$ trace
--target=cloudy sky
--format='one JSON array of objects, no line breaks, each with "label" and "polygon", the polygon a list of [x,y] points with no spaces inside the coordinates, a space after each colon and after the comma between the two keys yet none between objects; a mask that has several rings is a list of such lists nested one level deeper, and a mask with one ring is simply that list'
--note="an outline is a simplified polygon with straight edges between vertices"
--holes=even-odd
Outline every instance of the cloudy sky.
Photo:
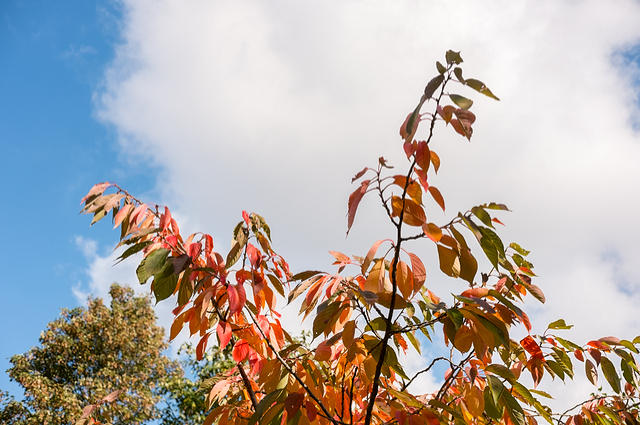
[{"label": "cloudy sky", "polygon": [[[78,200],[96,181],[118,181],[150,201],[172,205],[187,231],[207,230],[224,251],[242,209],[260,212],[270,224],[276,245],[295,270],[330,267],[329,249],[362,256],[374,241],[392,234],[375,200],[364,200],[350,236],[346,239],[346,205],[352,174],[383,155],[400,168],[404,166],[398,129],[448,48],[463,52],[465,76],[482,79],[501,99],[500,103],[474,95],[477,120],[471,144],[447,129],[440,129],[431,145],[442,158],[442,170],[432,181],[445,195],[448,216],[484,201],[506,202],[513,212],[503,216],[505,240],[516,240],[530,250],[548,303],[527,306],[536,326],[561,317],[576,325],[569,335],[579,340],[613,334],[627,338],[640,334],[640,272],[635,265],[640,255],[638,222],[640,170],[640,90],[640,1],[558,1],[298,1],[124,0],[120,2],[76,1],[69,10],[29,7],[26,1],[10,1],[0,7],[0,88],[10,96],[0,98],[0,138],[7,165],[1,174],[6,206],[0,213],[3,224],[3,287],[11,295],[0,300],[3,316],[0,366],[6,369],[8,357],[35,344],[40,330],[62,308],[80,304],[87,295],[104,295],[112,281],[135,283],[132,262],[113,269],[111,249],[116,240],[106,224],[89,230],[87,218],[77,216]],[[445,293],[461,290],[461,284],[437,275],[434,261],[426,260],[433,271],[430,285]],[[415,248],[431,259],[436,251],[426,244]],[[433,221],[444,222],[445,216],[432,211]],[[15,389],[2,374],[0,386]]]}]

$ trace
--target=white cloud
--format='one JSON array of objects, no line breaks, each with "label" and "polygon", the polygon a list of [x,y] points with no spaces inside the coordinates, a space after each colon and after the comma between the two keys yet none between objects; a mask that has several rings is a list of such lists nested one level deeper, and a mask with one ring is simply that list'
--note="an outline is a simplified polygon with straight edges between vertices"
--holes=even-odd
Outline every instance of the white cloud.
[{"label": "white cloud", "polygon": [[[561,316],[577,325],[572,335],[578,339],[613,334],[629,337],[640,333],[640,321],[634,307],[639,301],[640,273],[634,263],[640,255],[640,229],[637,225],[640,139],[630,123],[638,121],[637,66],[626,66],[619,53],[640,41],[640,3],[629,0],[604,5],[598,1],[474,1],[320,2],[280,1],[267,2],[126,0],[122,40],[98,98],[99,117],[116,128],[123,152],[163,167],[157,183],[166,201],[190,220],[189,230],[210,230],[223,250],[242,209],[261,211],[271,224],[276,245],[296,270],[327,266],[329,248],[362,255],[373,241],[390,235],[374,199],[364,202],[349,240],[344,238],[348,181],[355,171],[382,155],[403,166],[397,127],[414,105],[427,78],[434,73],[433,62],[448,48],[463,50],[465,75],[481,77],[503,100],[499,103],[476,97],[477,124],[473,142],[469,145],[446,129],[439,132],[433,146],[443,160],[442,172],[432,180],[445,194],[449,214],[483,201],[506,201],[515,212],[504,217],[506,239],[512,237],[531,250],[539,280],[550,301],[543,307],[529,306],[538,325]],[[431,284],[450,291],[452,282],[442,279]]]}]

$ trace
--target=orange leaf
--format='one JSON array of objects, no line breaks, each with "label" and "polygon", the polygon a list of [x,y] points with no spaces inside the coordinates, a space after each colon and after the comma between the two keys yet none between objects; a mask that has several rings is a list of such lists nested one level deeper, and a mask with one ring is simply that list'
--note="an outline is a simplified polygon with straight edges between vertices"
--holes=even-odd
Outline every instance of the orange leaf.
[{"label": "orange leaf", "polygon": [[319,344],[315,350],[315,357],[314,355],[315,360],[320,361],[326,361],[330,360],[332,352],[331,348],[332,347],[325,342],[327,341],[324,341]]},{"label": "orange leaf", "polygon": [[210,333],[206,333],[200,340],[196,348],[196,356],[197,360],[202,360],[204,353],[206,349],[207,342],[210,335]]},{"label": "orange leaf", "polygon": [[431,240],[435,242],[439,242],[443,235],[442,231],[440,227],[433,223],[428,223],[422,226],[424,232]]},{"label": "orange leaf", "polygon": [[430,152],[430,156],[431,162],[433,164],[435,172],[437,173],[440,167],[440,159],[438,155],[432,149]]},{"label": "orange leaf", "polygon": [[489,288],[476,287],[478,288],[474,288],[468,289],[466,290],[461,293],[461,296],[468,297],[472,297],[479,298],[487,296],[489,292]]},{"label": "orange leaf", "polygon": [[[404,198],[404,207],[403,222],[411,226],[421,226],[426,221],[426,217],[423,208],[410,198]],[[391,200],[392,208],[392,216],[399,217],[403,209],[403,199],[397,196],[392,196]]]},{"label": "orange leaf", "polygon": [[134,208],[133,204],[125,203],[120,209],[114,218],[114,229],[120,225],[124,219]]},{"label": "orange leaf", "polygon": [[531,336],[526,337],[520,341],[520,345],[530,354],[535,357],[543,357],[543,355],[542,351],[540,347]]},{"label": "orange leaf", "polygon": [[429,192],[437,203],[441,207],[444,212],[445,209],[445,203],[443,198],[440,192],[437,188],[433,186],[429,186]]},{"label": "orange leaf", "polygon": [[423,171],[427,172],[429,168],[430,162],[430,151],[428,145],[425,141],[420,141],[422,142],[418,142],[417,148],[415,154],[416,163]]}]

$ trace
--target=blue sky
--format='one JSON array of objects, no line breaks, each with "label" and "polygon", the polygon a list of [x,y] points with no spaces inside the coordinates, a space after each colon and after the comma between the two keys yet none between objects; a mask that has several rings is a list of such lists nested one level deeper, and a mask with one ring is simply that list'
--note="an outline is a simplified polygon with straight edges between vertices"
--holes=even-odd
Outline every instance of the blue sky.
[{"label": "blue sky", "polygon": [[[3,225],[1,255],[4,272],[1,279],[3,291],[0,303],[3,318],[0,322],[0,388],[16,389],[3,371],[9,366],[8,358],[36,344],[41,330],[58,315],[61,308],[79,305],[70,288],[83,279],[84,258],[73,237],[85,233],[89,223],[79,215],[79,200],[95,182],[114,177],[139,190],[148,188],[153,177],[143,165],[127,163],[119,156],[113,132],[95,119],[92,97],[102,78],[105,66],[113,56],[114,46],[118,39],[119,9],[108,1],[29,2],[8,0],[0,5],[0,140],[3,162],[0,172],[0,185],[4,198],[0,214]],[[90,232],[94,238],[113,240],[105,225]]]},{"label": "blue sky", "polygon": [[[352,174],[383,155],[397,165],[403,161],[396,130],[446,49],[462,50],[466,76],[480,77],[502,99],[499,104],[478,98],[473,143],[464,144],[446,132],[434,144],[444,163],[435,183],[446,195],[448,215],[486,201],[506,202],[515,213],[505,217],[505,235],[531,250],[548,303],[526,306],[538,325],[562,317],[572,324],[575,339],[612,334],[631,337],[640,333],[640,268],[637,185],[640,181],[639,89],[640,2],[621,0],[603,9],[602,1],[444,1],[353,2],[145,0],[47,2],[4,0],[0,6],[0,140],[3,158],[0,180],[4,200],[0,212],[2,247],[0,370],[8,368],[8,358],[36,344],[40,332],[63,308],[82,304],[82,294],[103,296],[112,281],[133,282],[134,262],[112,268],[115,237],[105,223],[89,230],[87,217],[78,216],[79,200],[93,183],[109,179],[148,199],[169,203],[185,231],[207,230],[223,250],[242,209],[258,211],[269,220],[276,245],[296,270],[330,267],[329,249],[363,256],[373,241],[387,237],[375,204],[364,200],[349,238],[345,239],[345,206]],[[460,288],[455,282],[433,276],[430,287],[445,294]],[[439,379],[425,374],[417,384],[427,389]],[[289,310],[284,322],[299,329],[299,319]],[[0,372],[0,389],[18,389]],[[561,394],[567,403],[582,396],[578,390]],[[434,269],[433,251],[423,250],[426,265]],[[160,322],[169,323],[168,307],[159,306]],[[416,355],[407,361],[415,370],[426,360]]]}]

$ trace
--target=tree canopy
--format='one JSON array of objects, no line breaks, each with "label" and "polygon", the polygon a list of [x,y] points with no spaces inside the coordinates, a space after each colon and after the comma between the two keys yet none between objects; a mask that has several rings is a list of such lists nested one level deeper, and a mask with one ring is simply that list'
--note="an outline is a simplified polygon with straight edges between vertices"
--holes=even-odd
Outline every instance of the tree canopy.
[{"label": "tree canopy", "polygon": [[[356,188],[347,199],[347,232],[354,224],[358,207],[365,196],[377,198],[393,230],[354,256],[331,250],[335,270],[291,272],[288,262],[273,249],[270,228],[261,214],[244,212],[234,230],[231,250],[215,251],[212,235],[201,232],[183,236],[169,208],[144,203],[119,186],[108,182],[95,185],[83,199],[85,213],[93,214],[92,224],[111,214],[116,227],[120,227],[120,245],[126,246],[121,259],[143,251],[144,257],[136,271],[141,285],[151,281],[151,290],[159,302],[169,298],[176,303],[170,339],[183,330],[199,338],[195,353],[199,360],[214,343],[224,350],[231,347],[234,366],[218,375],[206,398],[211,409],[203,424],[395,424],[402,425],[475,424],[534,425],[543,420],[552,424],[582,425],[638,424],[640,366],[637,359],[640,337],[625,339],[608,336],[576,343],[562,337],[562,330],[570,328],[561,318],[540,331],[534,329],[522,303],[528,296],[546,302],[527,250],[516,242],[506,243],[500,238],[501,215],[509,210],[503,203],[487,202],[453,214],[448,221],[434,223],[432,209],[445,209],[445,197],[435,185],[437,171],[448,161],[437,154],[438,131],[449,128],[470,142],[476,120],[470,92],[499,99],[482,81],[464,75],[460,53],[449,50],[401,126],[398,147],[402,146],[407,162],[403,172],[397,172],[384,157],[355,174]],[[550,395],[537,388],[542,379],[571,380],[582,368],[598,395],[564,411],[555,412],[545,404]],[[278,303],[300,301],[300,316],[312,321],[313,347],[298,344],[283,328]],[[447,365],[438,390],[429,394],[412,393],[410,384],[421,373],[434,372],[436,363]],[[456,294],[436,294],[430,282],[437,273],[465,283],[468,288]],[[411,350],[425,354],[423,369],[410,375],[397,354]],[[418,252],[407,250],[420,244],[436,252],[440,270],[427,269]],[[449,348],[441,355],[427,355],[440,342]],[[596,386],[605,379],[612,391],[604,393]],[[514,338],[516,327],[525,338]]]},{"label": "tree canopy", "polygon": [[[148,297],[134,296],[133,290],[114,284],[109,291],[111,298],[110,306],[106,306],[101,299],[90,299],[86,308],[64,309],[59,318],[50,323],[40,336],[40,344],[23,354],[12,356],[8,375],[23,387],[25,396],[19,403],[5,395],[0,412],[0,422],[8,424],[73,424],[81,416],[85,406],[111,394],[114,400],[93,412],[95,418],[113,424],[140,424],[159,417],[160,390],[168,380],[181,376],[180,366],[163,354],[167,346],[164,340],[164,330],[155,323],[155,316]],[[121,394],[113,392],[123,390]]]}]

